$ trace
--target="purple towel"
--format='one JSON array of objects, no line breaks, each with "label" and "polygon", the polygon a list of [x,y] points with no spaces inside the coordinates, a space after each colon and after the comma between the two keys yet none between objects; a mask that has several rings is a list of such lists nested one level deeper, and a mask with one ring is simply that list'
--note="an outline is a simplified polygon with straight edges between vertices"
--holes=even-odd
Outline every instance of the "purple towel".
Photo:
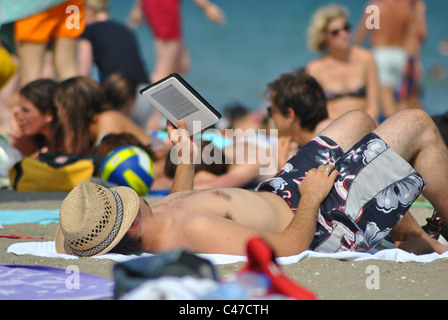
[{"label": "purple towel", "polygon": [[63,300],[76,299],[80,300],[109,299],[113,297],[114,282],[100,277],[80,272],[76,266],[72,266],[64,269],[42,266],[16,265],[0,265],[0,300]]}]

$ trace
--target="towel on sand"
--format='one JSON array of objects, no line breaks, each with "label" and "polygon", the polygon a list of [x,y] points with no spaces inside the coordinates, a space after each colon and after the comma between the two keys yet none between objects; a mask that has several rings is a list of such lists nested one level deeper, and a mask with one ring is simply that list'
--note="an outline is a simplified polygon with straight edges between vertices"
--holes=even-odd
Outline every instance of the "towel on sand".
[{"label": "towel on sand", "polygon": [[7,225],[25,223],[32,223],[47,224],[55,222],[58,223],[59,221],[59,210],[0,210],[0,225]]},{"label": "towel on sand", "polygon": [[[297,255],[286,257],[281,257],[277,258],[277,264],[282,265],[296,263],[304,259],[314,257],[319,258],[331,258],[348,261],[354,261],[372,259],[400,262],[414,261],[415,262],[429,262],[443,258],[448,258],[448,252],[441,254],[434,253],[423,255],[417,255],[398,249],[384,249],[377,251],[373,251],[370,253],[346,252],[330,253],[319,253],[307,250]],[[19,255],[33,255],[43,257],[71,259],[78,259],[75,256],[57,253],[53,241],[45,242],[17,242],[8,247],[7,252]],[[247,262],[246,256],[218,254],[199,254],[199,256],[209,260],[215,265],[224,264],[229,264],[239,262]],[[119,262],[127,261],[133,259],[144,256],[151,256],[150,252],[142,255],[125,255],[109,253],[101,256],[93,257],[99,259],[107,259]]]},{"label": "towel on sand", "polygon": [[100,277],[80,272],[75,269],[70,270],[43,266],[15,265],[0,265],[0,300],[67,300],[80,299],[84,300],[103,299],[110,299],[113,295],[114,282]]},{"label": "towel on sand", "polygon": [[[42,257],[52,258],[73,259],[78,259],[78,257],[72,255],[64,254],[60,254],[56,252],[55,245],[55,241],[34,241],[32,242],[18,242],[13,244],[8,247],[7,252],[12,253],[18,255],[32,255]],[[139,257],[142,255],[125,255],[119,254],[110,253],[94,257],[94,258],[99,259],[107,259],[112,260],[118,262],[123,262],[129,260],[133,258]]]}]

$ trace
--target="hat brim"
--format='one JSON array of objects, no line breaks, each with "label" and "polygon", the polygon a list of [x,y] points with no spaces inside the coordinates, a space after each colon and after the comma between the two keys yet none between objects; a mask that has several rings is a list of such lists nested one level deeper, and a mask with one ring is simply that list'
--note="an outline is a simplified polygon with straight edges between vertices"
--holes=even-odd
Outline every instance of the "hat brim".
[{"label": "hat brim", "polygon": [[[116,191],[119,195],[123,203],[123,211],[124,209],[123,219],[119,230],[116,236],[112,242],[103,250],[92,256],[104,254],[108,252],[112,249],[119,243],[131,226],[134,221],[139,209],[139,197],[137,193],[132,189],[128,187],[115,187],[110,189]],[[55,237],[55,241],[56,253],[64,254],[77,255],[71,250],[70,246],[66,243],[66,239],[59,224]]]}]

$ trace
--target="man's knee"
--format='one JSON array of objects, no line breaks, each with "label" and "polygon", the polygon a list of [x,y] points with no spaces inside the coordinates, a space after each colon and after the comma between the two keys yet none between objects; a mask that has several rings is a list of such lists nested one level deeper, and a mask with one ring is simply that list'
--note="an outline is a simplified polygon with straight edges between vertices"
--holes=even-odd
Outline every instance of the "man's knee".
[{"label": "man's knee", "polygon": [[345,121],[353,121],[353,122],[363,126],[367,131],[371,131],[376,128],[376,124],[372,117],[366,112],[362,110],[350,110],[343,115]]},{"label": "man's knee", "polygon": [[427,112],[422,109],[405,109],[403,110],[398,111],[390,118],[395,117],[400,117],[410,120],[408,121],[413,120],[426,121],[430,120],[432,121],[430,116],[429,116]]},{"label": "man's knee", "polygon": [[404,122],[408,128],[414,128],[414,130],[420,130],[422,134],[428,134],[432,137],[440,134],[438,129],[436,125],[432,119],[427,112],[421,109],[408,109],[402,110],[397,112],[394,117],[399,119],[398,121]]}]

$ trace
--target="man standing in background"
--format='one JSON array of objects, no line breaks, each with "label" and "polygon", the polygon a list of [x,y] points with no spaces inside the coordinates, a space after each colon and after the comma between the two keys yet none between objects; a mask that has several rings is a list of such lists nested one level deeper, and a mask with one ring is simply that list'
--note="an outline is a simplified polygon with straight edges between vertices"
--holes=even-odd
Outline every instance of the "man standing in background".
[{"label": "man standing in background", "polygon": [[[408,0],[380,0],[367,2],[366,9],[373,8],[373,12],[366,10],[359,24],[357,33],[355,36],[355,43],[361,45],[365,37],[370,33],[370,45],[377,64],[380,83],[380,87],[382,107],[382,115],[387,118],[399,109],[394,97],[394,92],[401,83],[405,71],[408,55],[405,44],[413,22],[413,14]],[[379,20],[378,26],[369,26],[366,22],[370,20],[370,14],[373,19],[378,18]]]}]

